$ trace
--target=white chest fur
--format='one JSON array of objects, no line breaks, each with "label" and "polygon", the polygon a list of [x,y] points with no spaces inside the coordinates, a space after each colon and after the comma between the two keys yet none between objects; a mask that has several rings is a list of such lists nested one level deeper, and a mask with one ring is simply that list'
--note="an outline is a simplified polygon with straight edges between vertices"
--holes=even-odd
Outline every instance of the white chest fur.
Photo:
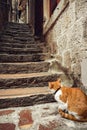
[{"label": "white chest fur", "polygon": [[67,110],[67,109],[68,103],[67,105],[68,101],[65,103],[64,102],[60,100],[60,95],[62,95],[62,91],[60,90],[58,91],[57,91],[55,95],[55,99],[58,103],[58,108],[63,110]]}]

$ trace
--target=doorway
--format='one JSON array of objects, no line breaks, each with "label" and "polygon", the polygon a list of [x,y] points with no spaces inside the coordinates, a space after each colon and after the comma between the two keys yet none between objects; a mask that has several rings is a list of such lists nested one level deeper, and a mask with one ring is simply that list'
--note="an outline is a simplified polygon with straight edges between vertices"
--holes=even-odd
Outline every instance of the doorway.
[{"label": "doorway", "polygon": [[43,0],[35,0],[35,21],[34,26],[35,32],[35,36],[40,37],[42,36],[43,32]]}]

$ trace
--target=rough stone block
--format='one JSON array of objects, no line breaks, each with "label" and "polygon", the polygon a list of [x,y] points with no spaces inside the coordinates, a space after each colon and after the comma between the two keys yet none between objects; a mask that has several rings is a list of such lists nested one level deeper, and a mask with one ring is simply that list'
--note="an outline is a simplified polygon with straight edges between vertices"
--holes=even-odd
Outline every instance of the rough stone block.
[{"label": "rough stone block", "polygon": [[53,42],[49,45],[51,45],[51,54],[55,54],[57,51],[57,43],[55,42]]},{"label": "rough stone block", "polygon": [[67,48],[67,37],[65,33],[62,35],[61,34],[57,40],[57,44],[58,48],[57,46],[58,51],[57,49],[58,54],[62,56],[62,52]]},{"label": "rough stone block", "polygon": [[69,4],[69,7],[67,11],[68,23],[68,29],[70,27],[75,23],[76,19],[75,4],[75,0],[73,0],[73,2]]},{"label": "rough stone block", "polygon": [[80,16],[86,17],[87,15],[87,1],[85,0],[75,0],[76,6],[75,4],[76,10],[76,18],[79,19],[82,17]]},{"label": "rough stone block", "polygon": [[87,59],[83,59],[81,63],[81,78],[82,82],[84,85],[87,91]]},{"label": "rough stone block", "polygon": [[19,124],[19,128],[21,128],[26,129],[31,127],[33,123],[32,115],[30,110],[24,110],[20,112],[19,115],[20,117],[19,122],[18,126]]},{"label": "rough stone block", "polygon": [[55,120],[47,122],[47,124],[41,124],[39,125],[39,129],[37,130],[67,130],[68,128],[62,121],[58,120]]},{"label": "rough stone block", "polygon": [[72,64],[71,69],[71,70],[74,74],[75,78],[76,77],[80,76],[81,72],[81,67],[80,63],[74,63],[76,64]]},{"label": "rough stone block", "polygon": [[71,61],[70,50],[69,52],[68,50],[64,52],[63,55],[63,64],[66,68],[70,69],[71,67]]},{"label": "rough stone block", "polygon": [[8,115],[14,112],[16,110],[2,110],[4,111],[0,111],[0,116],[7,115]]},{"label": "rough stone block", "polygon": [[52,130],[57,127],[58,123],[57,125],[57,122],[53,121],[55,122],[49,122],[49,124],[47,125],[41,125],[40,123],[39,127],[39,130]]},{"label": "rough stone block", "polygon": [[82,43],[83,34],[83,30],[82,21],[78,21],[70,28],[69,29],[67,33],[67,40],[68,48],[70,49],[75,48],[73,49],[77,48],[80,49],[77,47],[80,47]]},{"label": "rough stone block", "polygon": [[66,9],[63,13],[61,17],[61,34],[65,32],[65,31],[68,27],[69,22],[69,18],[67,14],[67,7]]},{"label": "rough stone block", "polygon": [[15,130],[15,125],[14,124],[6,123],[1,123],[0,126],[0,130]]}]

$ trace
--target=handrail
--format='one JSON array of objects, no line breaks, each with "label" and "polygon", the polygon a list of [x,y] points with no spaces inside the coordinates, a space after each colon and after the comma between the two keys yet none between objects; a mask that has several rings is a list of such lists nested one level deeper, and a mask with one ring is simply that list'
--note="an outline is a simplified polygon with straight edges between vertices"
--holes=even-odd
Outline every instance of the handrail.
[{"label": "handrail", "polygon": [[46,30],[43,34],[45,37],[46,35],[55,24],[57,20],[58,20],[61,14],[62,14],[69,4],[69,0],[63,8],[58,15],[54,20],[53,23],[47,28],[46,26]]}]

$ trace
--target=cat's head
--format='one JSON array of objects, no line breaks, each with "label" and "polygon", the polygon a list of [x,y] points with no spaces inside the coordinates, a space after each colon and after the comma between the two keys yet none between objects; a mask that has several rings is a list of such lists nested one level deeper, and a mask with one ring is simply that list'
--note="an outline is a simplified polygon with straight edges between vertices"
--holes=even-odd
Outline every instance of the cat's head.
[{"label": "cat's head", "polygon": [[51,90],[55,90],[55,91],[61,88],[61,79],[56,80],[58,81],[49,82],[49,87]]}]

